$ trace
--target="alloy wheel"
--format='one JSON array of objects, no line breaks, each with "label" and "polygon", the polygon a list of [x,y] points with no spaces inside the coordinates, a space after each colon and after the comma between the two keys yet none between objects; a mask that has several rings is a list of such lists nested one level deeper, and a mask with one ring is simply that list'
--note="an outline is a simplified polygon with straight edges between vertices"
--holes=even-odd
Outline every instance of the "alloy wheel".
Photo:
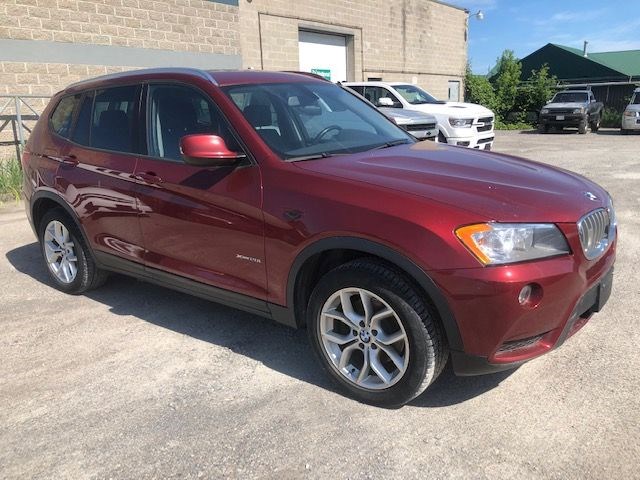
[{"label": "alloy wheel", "polygon": [[65,284],[70,284],[76,279],[78,269],[77,266],[76,246],[68,230],[62,222],[54,220],[47,224],[44,234],[43,243],[47,266],[56,279]]},{"label": "alloy wheel", "polygon": [[379,296],[365,289],[352,287],[341,289],[330,296],[323,306],[318,324],[319,332],[324,353],[333,368],[354,385],[369,390],[379,390],[388,388],[399,382],[407,370],[409,359],[409,344],[408,337],[403,325],[395,311]]}]

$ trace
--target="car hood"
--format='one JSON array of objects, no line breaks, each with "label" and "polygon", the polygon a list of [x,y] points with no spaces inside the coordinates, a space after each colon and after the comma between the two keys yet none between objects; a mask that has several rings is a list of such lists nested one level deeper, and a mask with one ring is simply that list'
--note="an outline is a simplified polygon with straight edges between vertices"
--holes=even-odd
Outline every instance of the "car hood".
[{"label": "car hood", "polygon": [[436,119],[434,116],[427,113],[411,110],[402,109],[386,107],[379,107],[379,110],[388,117],[392,118],[398,122],[402,122],[406,123],[409,122],[432,123],[436,123]]},{"label": "car hood", "polygon": [[436,115],[447,115],[456,118],[465,118],[494,116],[492,111],[480,105],[470,103],[452,102],[445,102],[441,103],[433,103],[412,105],[408,109],[430,113]]},{"label": "car hood", "polygon": [[[575,222],[587,212],[606,204],[608,195],[601,187],[579,175],[543,164],[511,156],[425,142],[420,142],[350,155],[338,156],[297,163],[300,168],[314,172],[379,186],[411,194],[481,215],[483,221],[492,220],[506,222]],[[595,201],[588,198],[587,191],[597,197]]]},{"label": "car hood", "polygon": [[629,104],[625,109],[625,110],[630,111],[636,111],[636,112],[640,111],[640,104]]},{"label": "car hood", "polygon": [[565,109],[572,109],[584,107],[587,103],[575,102],[555,102],[557,103],[551,103],[547,104],[544,108]]}]

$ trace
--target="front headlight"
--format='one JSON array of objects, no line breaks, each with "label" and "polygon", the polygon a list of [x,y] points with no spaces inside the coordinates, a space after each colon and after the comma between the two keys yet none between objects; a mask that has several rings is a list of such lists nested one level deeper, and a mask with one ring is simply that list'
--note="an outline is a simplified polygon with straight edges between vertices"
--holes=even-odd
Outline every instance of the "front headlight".
[{"label": "front headlight", "polygon": [[584,107],[580,107],[573,110],[573,114],[581,114],[585,112],[585,108]]},{"label": "front headlight", "polygon": [[564,236],[554,224],[498,223],[485,223],[459,227],[455,232],[457,236],[469,251],[484,265],[493,265],[513,263],[542,258],[569,253],[570,249]]},{"label": "front headlight", "polygon": [[549,113],[549,109],[547,108],[543,108],[540,113],[543,114],[547,114]]},{"label": "front headlight", "polygon": [[470,128],[473,122],[473,119],[465,119],[453,118],[449,118],[449,122],[452,127],[461,128]]},{"label": "front headlight", "polygon": [[640,112],[637,111],[625,110],[623,115],[629,117],[633,117],[640,116]]}]

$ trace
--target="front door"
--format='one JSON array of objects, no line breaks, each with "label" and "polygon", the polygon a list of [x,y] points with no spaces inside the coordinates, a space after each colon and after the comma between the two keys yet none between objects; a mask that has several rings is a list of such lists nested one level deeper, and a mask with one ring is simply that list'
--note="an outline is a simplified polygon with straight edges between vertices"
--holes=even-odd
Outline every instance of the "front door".
[{"label": "front door", "polygon": [[197,133],[210,133],[222,136],[231,149],[240,150],[224,118],[212,100],[202,92],[189,86],[166,84],[152,84],[148,86],[146,112],[148,156],[139,158],[135,172],[140,213],[140,224],[146,249],[145,262],[151,273],[155,270],[162,270],[234,292],[266,300],[266,276],[264,256],[264,225],[261,204],[261,176],[259,167],[247,159],[232,167],[203,167],[188,165],[183,162],[179,148],[180,138],[185,135]]}]

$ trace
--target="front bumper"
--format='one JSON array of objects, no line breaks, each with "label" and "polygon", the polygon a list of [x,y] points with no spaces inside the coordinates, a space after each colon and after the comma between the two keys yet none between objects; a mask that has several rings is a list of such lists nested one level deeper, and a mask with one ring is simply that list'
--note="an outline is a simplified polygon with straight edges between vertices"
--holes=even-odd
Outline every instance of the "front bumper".
[{"label": "front bumper", "polygon": [[494,132],[492,131],[487,134],[481,136],[449,137],[447,139],[447,143],[451,145],[475,149],[486,150],[491,150],[493,145],[494,139]]},{"label": "front bumper", "polygon": [[622,120],[621,128],[625,130],[640,130],[640,117],[630,117],[624,116],[623,115]]},{"label": "front bumper", "polygon": [[[452,352],[453,370],[459,375],[471,375],[493,372],[515,367],[526,361],[541,355],[560,345],[583,326],[593,314],[602,308],[610,294],[616,245],[615,241],[600,258],[587,262],[582,253],[577,236],[566,229],[565,233],[574,253],[542,260],[512,265],[430,272],[433,279],[445,295],[458,325],[465,352]],[[526,284],[536,283],[541,289],[540,299],[532,306],[522,306],[518,301],[519,292]]]},{"label": "front bumper", "polygon": [[540,114],[538,122],[539,124],[545,126],[553,126],[574,127],[578,127],[582,123],[586,123],[588,119],[587,114],[559,114],[551,113],[549,114]]}]

